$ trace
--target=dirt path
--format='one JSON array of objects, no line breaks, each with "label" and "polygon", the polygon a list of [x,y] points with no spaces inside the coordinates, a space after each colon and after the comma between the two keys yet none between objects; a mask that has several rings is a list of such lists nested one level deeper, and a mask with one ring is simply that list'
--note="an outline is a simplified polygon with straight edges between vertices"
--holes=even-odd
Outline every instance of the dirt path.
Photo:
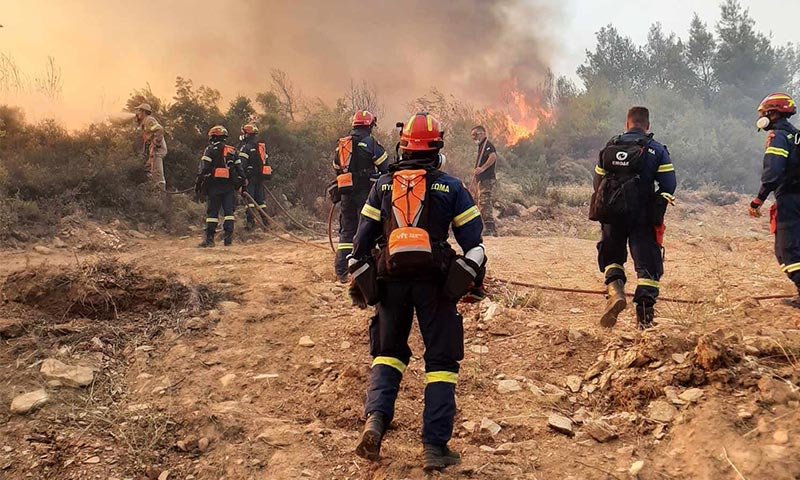
[{"label": "dirt path", "polygon": [[[362,401],[369,361],[366,328],[371,312],[350,308],[344,288],[334,284],[328,251],[270,240],[210,250],[194,249],[196,240],[160,238],[134,241],[115,256],[143,271],[174,273],[185,283],[206,285],[228,297],[211,312],[177,312],[164,320],[150,312],[162,327],[151,335],[119,335],[118,349],[92,349],[92,338],[57,337],[49,330],[31,328],[24,336],[3,340],[0,380],[0,478],[27,478],[157,478],[169,469],[169,478],[225,479],[342,478],[401,479],[425,478],[419,466],[419,435],[424,373],[420,338],[415,332],[412,345],[415,356],[404,378],[395,423],[385,442],[383,462],[372,465],[352,455],[360,424]],[[643,336],[633,328],[633,313],[627,310],[615,331],[602,330],[595,322],[603,297],[549,293],[495,286],[493,303],[463,308],[467,348],[459,380],[457,430],[452,446],[463,453],[465,462],[440,478],[627,479],[632,465],[643,460],[640,479],[739,478],[732,465],[747,479],[787,479],[800,477],[800,418],[797,393],[800,337],[798,314],[774,302],[731,301],[758,293],[791,292],[774,265],[768,236],[760,232],[730,235],[724,209],[712,212],[686,213],[680,234],[669,240],[663,294],[676,297],[715,300],[701,306],[661,304],[659,327]],[[593,240],[508,237],[488,240],[492,275],[568,287],[599,288],[600,276],[594,263]],[[47,356],[99,368],[92,390],[51,389],[51,403],[24,417],[8,411],[13,396],[46,384],[31,365]],[[45,263],[65,269],[93,259],[61,249],[50,255],[9,253],[0,269],[1,276]],[[548,416],[555,412],[573,419],[574,437],[548,429]],[[599,443],[591,419],[601,419],[619,438]],[[688,402],[673,397],[694,387],[703,395]],[[480,427],[487,418],[502,428],[495,436]],[[22,320],[38,314],[25,309],[13,311]],[[710,226],[695,233],[700,215]],[[315,344],[308,348],[297,343],[305,335]],[[500,382],[519,392],[499,393]],[[98,333],[101,343],[118,345]]]}]

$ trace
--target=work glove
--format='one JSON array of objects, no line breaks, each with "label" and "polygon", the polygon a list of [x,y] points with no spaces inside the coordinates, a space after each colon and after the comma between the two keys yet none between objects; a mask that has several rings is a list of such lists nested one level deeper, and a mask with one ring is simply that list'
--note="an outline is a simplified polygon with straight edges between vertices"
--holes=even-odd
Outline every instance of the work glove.
[{"label": "work glove", "polygon": [[751,201],[749,208],[749,216],[756,218],[761,217],[761,213],[760,209],[764,202],[758,198],[756,198]]},{"label": "work glove", "polygon": [[363,294],[361,290],[356,283],[355,280],[351,280],[349,286],[348,293],[353,305],[354,306],[360,309],[366,309],[368,305],[366,299]]}]

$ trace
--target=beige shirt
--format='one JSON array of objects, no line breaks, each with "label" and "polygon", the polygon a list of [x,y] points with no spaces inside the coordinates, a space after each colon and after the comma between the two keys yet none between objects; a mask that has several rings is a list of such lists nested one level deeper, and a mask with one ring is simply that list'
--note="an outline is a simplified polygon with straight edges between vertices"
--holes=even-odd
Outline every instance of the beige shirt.
[{"label": "beige shirt", "polygon": [[166,155],[167,151],[167,148],[164,136],[164,130],[155,117],[148,114],[141,123],[140,126],[145,144],[150,143],[150,154]]}]

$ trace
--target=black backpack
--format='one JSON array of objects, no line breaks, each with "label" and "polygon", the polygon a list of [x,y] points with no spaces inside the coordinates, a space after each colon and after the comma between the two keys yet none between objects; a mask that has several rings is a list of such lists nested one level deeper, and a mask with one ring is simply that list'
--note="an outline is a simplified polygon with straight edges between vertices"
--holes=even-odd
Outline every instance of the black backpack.
[{"label": "black backpack", "polygon": [[592,196],[589,215],[590,220],[596,221],[606,224],[624,223],[643,208],[641,192],[639,184],[641,171],[643,167],[648,144],[652,137],[652,133],[630,141],[623,141],[620,136],[614,137],[600,153],[600,167],[606,172]]}]

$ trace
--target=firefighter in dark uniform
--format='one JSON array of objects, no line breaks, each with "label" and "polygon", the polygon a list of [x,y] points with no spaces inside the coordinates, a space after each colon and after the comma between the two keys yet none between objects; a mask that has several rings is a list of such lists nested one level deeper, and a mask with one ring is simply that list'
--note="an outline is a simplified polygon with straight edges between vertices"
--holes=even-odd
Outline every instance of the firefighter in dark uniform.
[{"label": "firefighter in dark uniform", "polygon": [[352,122],[352,129],[349,135],[339,140],[334,159],[334,169],[337,176],[339,191],[341,198],[340,229],[335,264],[335,272],[340,282],[347,283],[347,257],[353,250],[353,240],[359,223],[359,212],[365,203],[371,187],[378,175],[386,172],[388,165],[388,154],[372,135],[372,130],[376,125],[377,117],[369,111],[363,110],[355,113]]},{"label": "firefighter in dark uniform", "polygon": [[257,138],[259,130],[255,124],[247,124],[242,127],[239,139],[240,143],[237,149],[237,154],[244,169],[247,180],[246,192],[255,200],[256,204],[249,204],[246,213],[246,230],[252,230],[255,226],[255,211],[256,207],[266,208],[264,186],[266,181],[272,175],[272,169],[268,161],[268,156],[265,143],[259,142]]},{"label": "firefighter in dark uniform", "polygon": [[751,203],[749,211],[751,216],[757,217],[761,215],[760,208],[771,192],[775,194],[775,204],[770,211],[772,231],[775,235],[775,253],[782,270],[791,279],[798,289],[798,296],[783,303],[789,306],[800,309],[800,151],[797,147],[800,142],[799,131],[787,120],[797,112],[795,100],[786,93],[776,93],[765,98],[758,107],[759,118],[757,125],[759,129],[769,131],[763,163],[762,184],[757,196]]},{"label": "firefighter in dark uniform", "polygon": [[236,156],[234,147],[226,144],[228,132],[224,126],[215,126],[208,131],[209,142],[200,161],[198,182],[207,193],[207,208],[205,238],[200,247],[213,247],[215,234],[219,220],[220,208],[223,212],[223,237],[225,246],[231,246],[233,237],[235,216],[234,215],[236,190],[245,183],[245,176],[240,159]]},{"label": "firefighter in dark uniform", "polygon": [[487,235],[496,236],[497,234],[493,210],[493,192],[496,185],[496,163],[498,158],[495,147],[488,139],[486,132],[485,127],[478,125],[471,130],[471,137],[478,147],[478,154],[476,161],[473,181],[477,183],[477,189],[478,203],[485,226]]},{"label": "firefighter in dark uniform", "polygon": [[599,323],[606,327],[612,327],[626,306],[624,287],[626,280],[624,267],[627,257],[629,244],[638,280],[633,299],[636,309],[638,327],[643,330],[653,326],[654,309],[659,293],[659,282],[663,272],[662,242],[665,229],[664,216],[668,204],[672,204],[677,183],[674,167],[667,148],[655,140],[650,132],[649,112],[645,107],[633,107],[628,112],[625,134],[613,138],[601,152],[595,171],[591,218],[601,222],[602,237],[597,246],[599,268],[604,274],[608,292],[608,303]]},{"label": "firefighter in dark uniform", "polygon": [[[365,406],[366,424],[356,451],[359,456],[372,460],[379,459],[382,439],[393,418],[395,402],[403,375],[412,354],[407,342],[415,312],[425,346],[424,356],[426,376],[422,435],[425,470],[438,470],[460,462],[460,455],[450,450],[447,445],[451,437],[456,410],[455,393],[460,361],[463,357],[463,323],[455,305],[485,268],[485,255],[481,237],[483,228],[480,214],[468,190],[461,181],[442,172],[443,156],[438,153],[443,146],[443,133],[439,122],[428,113],[417,113],[404,125],[401,135],[399,160],[390,166],[390,173],[379,177],[362,210],[354,251],[349,260],[352,277],[350,293],[355,305],[363,306],[377,304],[377,314],[370,323],[370,353],[373,359]],[[458,256],[447,241],[450,227],[464,255]],[[380,253],[373,260],[372,251],[377,245]]]}]

